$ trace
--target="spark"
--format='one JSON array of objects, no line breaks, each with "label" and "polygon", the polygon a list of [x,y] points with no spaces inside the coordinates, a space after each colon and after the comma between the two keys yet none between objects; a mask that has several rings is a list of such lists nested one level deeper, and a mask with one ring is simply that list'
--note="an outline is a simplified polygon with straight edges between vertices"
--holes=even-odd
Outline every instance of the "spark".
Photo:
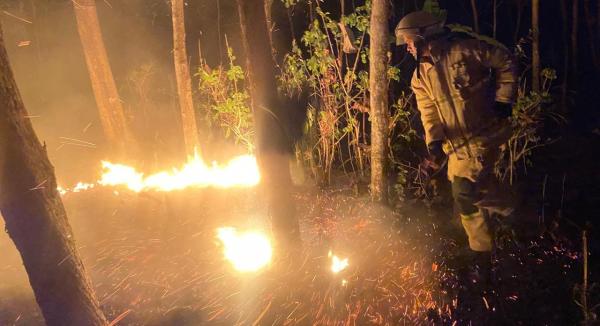
[{"label": "spark", "polygon": [[224,227],[217,229],[218,237],[224,245],[224,254],[226,259],[233,264],[236,270],[243,272],[252,272],[257,271],[269,264],[272,256],[272,249],[270,241],[262,232],[256,231],[250,231],[239,233],[234,227]]}]

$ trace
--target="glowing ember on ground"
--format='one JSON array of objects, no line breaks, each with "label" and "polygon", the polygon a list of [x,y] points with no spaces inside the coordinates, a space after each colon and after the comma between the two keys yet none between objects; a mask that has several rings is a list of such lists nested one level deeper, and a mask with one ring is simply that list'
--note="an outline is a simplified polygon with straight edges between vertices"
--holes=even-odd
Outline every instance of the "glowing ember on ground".
[{"label": "glowing ember on ground", "polygon": [[349,264],[348,259],[349,258],[346,258],[342,259],[335,255],[330,251],[328,257],[332,258],[332,262],[331,269],[333,273],[338,273],[347,268]]},{"label": "glowing ember on ground", "polygon": [[230,227],[224,227],[217,230],[219,239],[221,240],[224,246],[224,250],[225,258],[230,261],[237,270],[243,272],[251,272],[259,270],[269,264],[272,256],[272,249],[270,241],[263,233],[256,231],[251,231],[240,233],[234,228]]}]

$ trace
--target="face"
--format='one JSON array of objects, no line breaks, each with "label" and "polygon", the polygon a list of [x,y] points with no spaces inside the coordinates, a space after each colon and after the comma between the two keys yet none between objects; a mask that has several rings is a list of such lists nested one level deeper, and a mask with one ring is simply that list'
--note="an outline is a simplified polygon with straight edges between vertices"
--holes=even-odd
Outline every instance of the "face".
[{"label": "face", "polygon": [[417,55],[416,39],[412,37],[409,35],[404,35],[404,40],[407,46],[406,50],[416,59]]}]

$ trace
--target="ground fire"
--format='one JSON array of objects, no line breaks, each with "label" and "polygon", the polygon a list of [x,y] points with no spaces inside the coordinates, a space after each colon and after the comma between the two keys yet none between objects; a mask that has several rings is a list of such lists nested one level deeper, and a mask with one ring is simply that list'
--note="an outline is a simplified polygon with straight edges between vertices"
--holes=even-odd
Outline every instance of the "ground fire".
[{"label": "ground fire", "polygon": [[189,158],[188,162],[180,168],[174,168],[169,171],[163,171],[146,175],[137,171],[134,167],[102,160],[102,173],[100,179],[95,183],[89,183],[79,182],[72,188],[59,187],[60,194],[65,194],[69,192],[78,192],[93,188],[95,185],[121,187],[135,192],[148,191],[168,191],[181,190],[187,188],[198,188],[215,187],[220,188],[243,187],[252,187],[259,183],[260,177],[256,160],[253,155],[244,155],[232,159],[222,166],[215,162],[209,165],[197,154]]}]

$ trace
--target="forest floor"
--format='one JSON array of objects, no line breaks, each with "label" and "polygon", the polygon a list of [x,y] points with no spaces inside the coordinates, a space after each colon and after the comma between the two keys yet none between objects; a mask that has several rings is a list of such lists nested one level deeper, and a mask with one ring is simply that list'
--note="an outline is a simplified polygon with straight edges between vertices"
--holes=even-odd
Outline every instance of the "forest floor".
[{"label": "forest floor", "polygon": [[[66,194],[63,199],[87,270],[91,277],[103,310],[109,320],[119,320],[118,325],[429,325],[479,324],[484,325],[565,325],[578,323],[582,316],[574,300],[573,288],[581,279],[581,256],[569,242],[549,232],[519,241],[504,241],[495,252],[491,284],[484,290],[471,281],[461,264],[465,240],[451,234],[461,234],[444,218],[419,203],[404,206],[399,212],[371,204],[367,196],[354,196],[350,186],[338,186],[335,190],[297,189],[295,195],[302,230],[303,252],[292,259],[276,259],[269,267],[259,273],[245,274],[236,271],[224,260],[216,229],[223,226],[250,227],[265,227],[264,209],[258,205],[254,190],[190,190],[177,192],[136,194],[124,191],[117,194],[107,188],[95,188],[84,192]],[[0,237],[0,325],[43,325],[43,320],[35,302],[17,251],[4,232]],[[342,257],[349,257],[349,267],[336,275],[331,272],[329,250]]]}]

